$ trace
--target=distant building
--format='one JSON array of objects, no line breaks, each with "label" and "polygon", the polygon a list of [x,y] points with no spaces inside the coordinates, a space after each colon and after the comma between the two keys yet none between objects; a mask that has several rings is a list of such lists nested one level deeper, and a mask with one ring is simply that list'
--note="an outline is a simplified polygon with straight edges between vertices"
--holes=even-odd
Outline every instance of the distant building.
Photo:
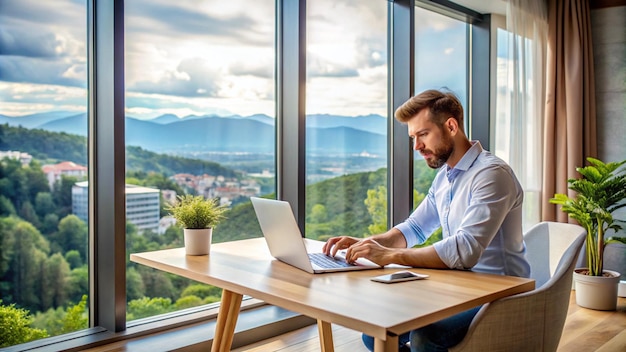
[{"label": "distant building", "polygon": [[[159,230],[160,210],[160,190],[158,189],[127,184],[125,189],[126,199],[126,221],[136,226],[138,232],[148,231],[152,231],[156,234]],[[77,182],[72,188],[72,213],[87,222],[88,216],[87,212],[88,206],[88,180],[81,182]]]},{"label": "distant building", "polygon": [[18,160],[20,161],[22,165],[29,165],[32,160],[32,155],[23,152],[17,151],[0,151],[0,160],[7,158],[11,159]]},{"label": "distant building", "polygon": [[65,161],[57,164],[50,164],[42,166],[42,170],[46,176],[50,187],[52,189],[54,184],[58,181],[60,181],[62,175],[71,176],[75,177],[80,180],[87,178],[87,167],[69,161]]},{"label": "distant building", "polygon": [[165,234],[166,230],[170,227],[176,224],[176,220],[171,216],[169,215],[161,218],[159,222],[159,227],[158,234],[163,235],[161,234]]},{"label": "distant building", "polygon": [[177,195],[176,191],[172,190],[161,190],[161,195],[165,203],[172,203],[176,201]]}]

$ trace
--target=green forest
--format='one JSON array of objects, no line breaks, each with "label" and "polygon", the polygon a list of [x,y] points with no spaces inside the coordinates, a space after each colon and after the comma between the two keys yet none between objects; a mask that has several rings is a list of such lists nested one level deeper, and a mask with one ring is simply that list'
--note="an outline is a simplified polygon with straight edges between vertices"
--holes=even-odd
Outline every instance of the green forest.
[{"label": "green forest", "polygon": [[[70,161],[86,165],[86,139],[72,135],[0,125],[0,150],[16,150],[34,155],[32,162],[24,167],[18,160],[2,159],[0,165],[0,348],[45,337],[58,335],[88,327],[87,303],[89,287],[87,224],[71,213],[71,187],[78,179],[63,176],[51,189],[41,168],[43,164]],[[363,237],[386,230],[386,168],[375,171],[346,175],[306,186],[306,237],[323,240],[336,235]],[[219,301],[221,293],[219,289],[132,263],[128,259],[128,253],[182,247],[182,229],[172,226],[163,234],[139,233],[132,224],[127,224],[126,238],[127,258],[126,268],[127,321]],[[216,163],[157,154],[135,147],[127,147],[127,182],[162,189],[174,189],[178,194],[185,192],[168,177],[181,172],[237,177],[238,173]],[[227,219],[214,229],[214,242],[222,242],[263,236],[258,226],[250,201],[236,203],[227,213]],[[414,199],[416,205],[427,191],[435,171],[417,161],[414,172],[417,178]]]}]

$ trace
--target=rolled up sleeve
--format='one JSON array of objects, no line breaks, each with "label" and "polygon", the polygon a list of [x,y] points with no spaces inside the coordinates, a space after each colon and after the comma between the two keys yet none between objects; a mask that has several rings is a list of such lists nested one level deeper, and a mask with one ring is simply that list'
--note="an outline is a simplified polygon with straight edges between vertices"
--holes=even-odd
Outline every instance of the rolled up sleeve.
[{"label": "rolled up sleeve", "polygon": [[439,226],[439,218],[434,196],[431,189],[426,197],[405,221],[395,226],[395,228],[401,231],[405,238],[408,248],[425,242]]}]

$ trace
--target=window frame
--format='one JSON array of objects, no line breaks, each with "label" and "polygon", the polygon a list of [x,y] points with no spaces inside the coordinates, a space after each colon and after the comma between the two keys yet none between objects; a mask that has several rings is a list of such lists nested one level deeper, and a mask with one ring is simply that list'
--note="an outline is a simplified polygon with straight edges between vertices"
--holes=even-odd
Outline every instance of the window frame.
[{"label": "window frame", "polygon": [[[75,348],[98,345],[181,326],[212,318],[216,311],[215,306],[147,319],[145,325],[128,328],[126,323],[125,232],[125,210],[118,204],[124,204],[125,172],[125,152],[124,111],[125,107],[124,56],[124,0],[87,0],[88,53],[89,135],[88,141],[90,198],[89,202],[90,308],[90,329],[19,345],[20,348],[49,348],[53,345]],[[277,196],[291,203],[300,227],[304,229],[305,189],[305,100],[306,0],[276,0],[276,132]],[[387,138],[390,146],[388,153],[388,219],[390,226],[405,219],[412,209],[413,169],[413,152],[406,134],[406,126],[393,119],[393,111],[414,93],[414,28],[415,0],[388,0],[388,109],[389,117]],[[491,58],[490,39],[490,15],[482,15],[480,21],[476,19],[475,12],[457,5],[452,9],[456,16],[465,11],[465,20],[471,22],[469,73],[469,138],[479,139],[484,146],[489,146],[490,116],[492,112],[490,97],[490,79],[471,79],[475,77],[490,77]],[[448,1],[437,1],[436,12],[442,11]],[[241,308],[259,305],[252,300]]]}]

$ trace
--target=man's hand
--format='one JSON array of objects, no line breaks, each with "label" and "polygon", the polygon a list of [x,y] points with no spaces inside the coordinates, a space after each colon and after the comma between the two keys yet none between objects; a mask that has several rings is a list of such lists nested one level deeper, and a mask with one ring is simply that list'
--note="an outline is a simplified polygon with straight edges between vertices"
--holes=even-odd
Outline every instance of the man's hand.
[{"label": "man's hand", "polygon": [[379,265],[383,266],[391,263],[391,250],[383,246],[373,239],[371,238],[358,238],[345,236],[344,236],[330,238],[325,244],[322,250],[327,255],[335,256],[338,251],[342,250],[346,250],[345,260],[352,263],[361,258],[365,258]]},{"label": "man's hand", "polygon": [[351,263],[355,262],[358,258],[365,258],[381,266],[384,266],[393,262],[392,258],[393,250],[383,246],[375,240],[370,238],[366,238],[356,242],[348,248],[345,256],[347,261]]},{"label": "man's hand", "polygon": [[326,254],[334,257],[339,250],[347,249],[352,245],[356,243],[361,239],[353,237],[345,236],[341,236],[337,237],[333,237],[329,239],[324,245],[322,251]]}]

